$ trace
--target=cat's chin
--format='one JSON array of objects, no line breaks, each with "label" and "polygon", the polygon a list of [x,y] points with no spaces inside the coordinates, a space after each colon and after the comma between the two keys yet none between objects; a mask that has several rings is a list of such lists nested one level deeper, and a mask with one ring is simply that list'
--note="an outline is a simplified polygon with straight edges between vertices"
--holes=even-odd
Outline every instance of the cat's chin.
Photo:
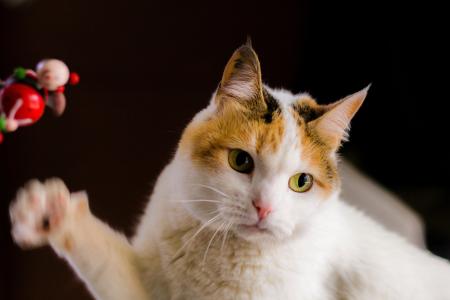
[{"label": "cat's chin", "polygon": [[270,229],[261,227],[257,225],[250,225],[240,224],[242,225],[238,225],[235,231],[237,235],[243,239],[248,241],[251,242],[258,242],[277,241],[278,239],[277,237]]}]

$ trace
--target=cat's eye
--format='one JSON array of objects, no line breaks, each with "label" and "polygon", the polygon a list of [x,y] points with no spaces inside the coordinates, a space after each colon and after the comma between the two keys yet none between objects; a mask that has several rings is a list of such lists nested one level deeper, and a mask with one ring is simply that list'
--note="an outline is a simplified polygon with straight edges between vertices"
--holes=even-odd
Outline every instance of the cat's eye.
[{"label": "cat's eye", "polygon": [[306,192],[312,187],[313,183],[313,179],[312,175],[305,173],[300,173],[293,175],[289,180],[289,188],[295,192],[302,193]]},{"label": "cat's eye", "polygon": [[243,173],[247,173],[247,174],[252,172],[254,167],[254,163],[252,158],[249,153],[246,152],[240,149],[234,149],[230,150],[228,158],[229,164],[232,168],[238,172]]}]

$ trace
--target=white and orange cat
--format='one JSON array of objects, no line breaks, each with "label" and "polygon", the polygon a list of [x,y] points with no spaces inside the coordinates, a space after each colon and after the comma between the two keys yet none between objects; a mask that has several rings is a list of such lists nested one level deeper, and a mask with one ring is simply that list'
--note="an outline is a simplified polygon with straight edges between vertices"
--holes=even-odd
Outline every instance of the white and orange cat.
[{"label": "white and orange cat", "polygon": [[250,45],[244,45],[235,52],[227,64],[221,82],[208,107],[198,113],[185,130],[173,159],[160,175],[135,237],[130,241],[91,214],[86,193],[70,193],[61,180],[51,179],[43,183],[32,181],[20,190],[10,210],[13,226],[12,235],[19,245],[30,247],[50,244],[57,253],[68,261],[97,299],[137,300],[150,299],[271,299],[325,300],[330,299],[381,299],[385,300],[414,299],[450,299],[450,267],[449,263],[411,245],[339,199],[340,183],[337,171],[336,151],[346,136],[350,120],[361,105],[367,93],[365,89],[330,105],[319,105],[307,94],[294,95],[284,90],[274,90],[262,84],[259,60]]}]

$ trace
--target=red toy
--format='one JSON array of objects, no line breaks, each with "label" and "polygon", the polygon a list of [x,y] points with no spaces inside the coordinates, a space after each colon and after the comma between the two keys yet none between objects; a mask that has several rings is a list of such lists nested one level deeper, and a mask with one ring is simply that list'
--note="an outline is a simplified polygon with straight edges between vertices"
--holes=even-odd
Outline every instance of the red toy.
[{"label": "red toy", "polygon": [[62,61],[54,59],[48,59],[40,62],[36,68],[36,72],[20,68],[16,69],[13,75],[4,83],[0,82],[0,144],[3,140],[3,136],[2,132],[10,132],[15,131],[19,127],[30,125],[40,119],[44,112],[45,105],[50,106],[59,117],[63,113],[66,105],[66,100],[64,94],[65,85],[69,82],[72,86],[78,84],[79,80],[78,74],[74,73],[70,73],[68,68]]}]

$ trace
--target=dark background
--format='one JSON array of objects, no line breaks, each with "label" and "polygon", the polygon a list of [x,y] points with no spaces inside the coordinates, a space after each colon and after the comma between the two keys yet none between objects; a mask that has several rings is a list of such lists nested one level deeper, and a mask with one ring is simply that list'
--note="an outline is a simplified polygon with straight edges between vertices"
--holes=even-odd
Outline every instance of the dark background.
[{"label": "dark background", "polygon": [[130,235],[158,173],[171,157],[182,129],[196,112],[205,106],[221,77],[222,70],[231,54],[250,34],[261,61],[264,81],[275,87],[285,87],[295,92],[307,91],[324,103],[331,102],[373,83],[367,100],[353,123],[351,142],[346,144],[342,152],[360,168],[398,195],[423,216],[427,226],[428,245],[433,252],[450,258],[450,212],[448,178],[449,160],[447,142],[448,114],[444,104],[448,100],[443,74],[447,33],[437,7],[430,3],[388,5],[379,1],[298,1],[275,1],[266,4],[261,1],[211,1],[203,3],[139,0],[131,1],[35,0],[20,6],[8,6],[0,1],[0,78],[6,78],[17,65],[33,68],[40,59],[47,57],[60,58],[81,75],[81,85],[67,90],[68,108],[62,118],[55,118],[48,111],[39,123],[7,136],[0,148],[0,299],[90,299],[83,287],[66,264],[47,248],[23,252],[11,242],[8,206],[18,187],[31,178],[43,179],[52,176],[62,177],[72,190],[86,189],[89,193],[92,210],[97,216]]}]

